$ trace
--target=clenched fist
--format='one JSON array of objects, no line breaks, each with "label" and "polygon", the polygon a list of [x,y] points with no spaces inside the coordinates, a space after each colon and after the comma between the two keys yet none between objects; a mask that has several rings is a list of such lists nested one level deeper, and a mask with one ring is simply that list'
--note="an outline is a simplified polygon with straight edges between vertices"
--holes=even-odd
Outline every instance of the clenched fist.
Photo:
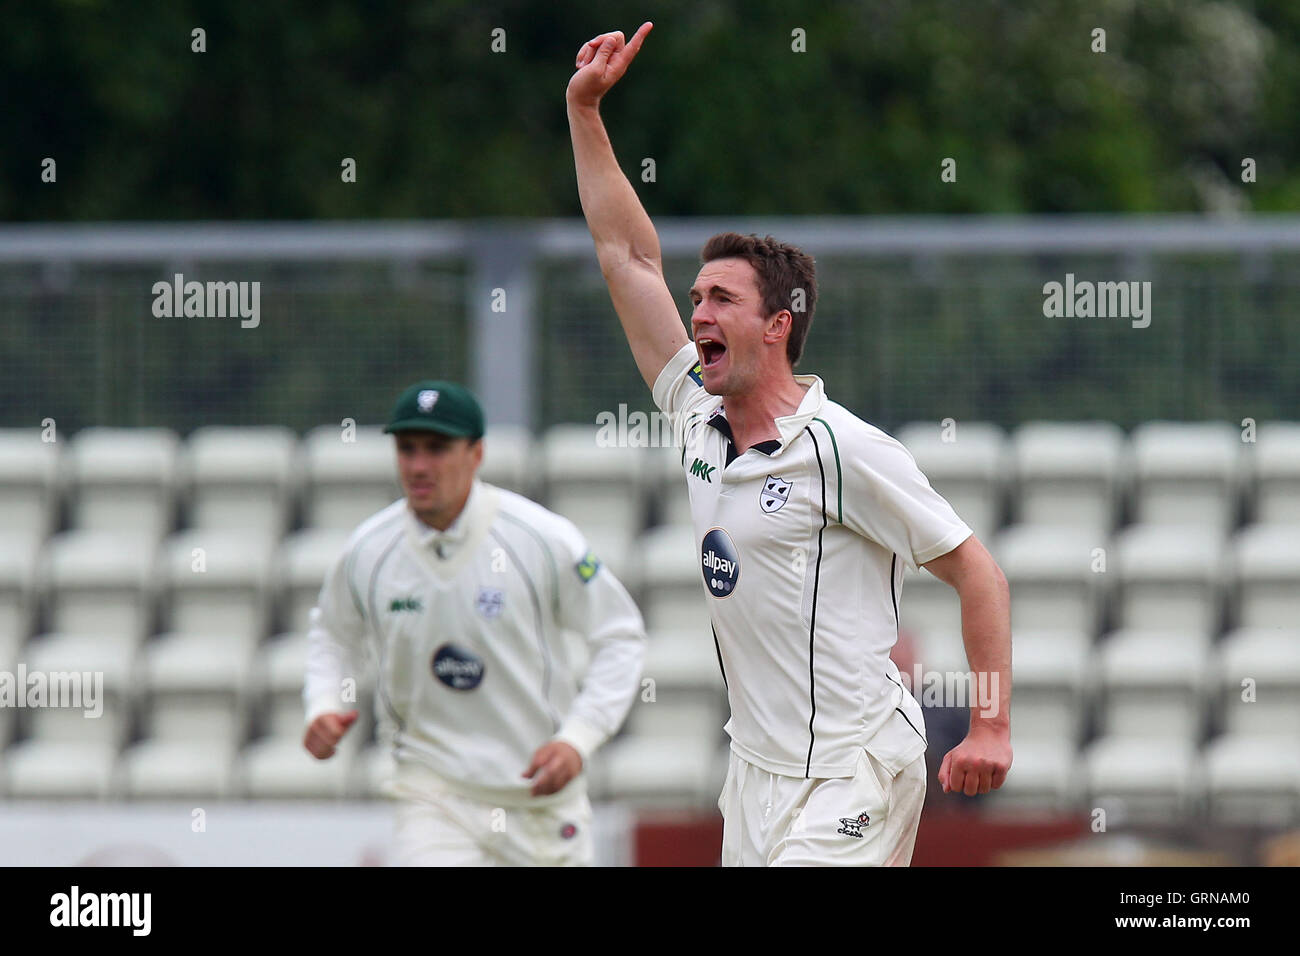
[{"label": "clenched fist", "polygon": [[652,23],[644,22],[630,41],[625,41],[623,33],[619,31],[602,34],[585,43],[578,51],[575,62],[576,71],[568,85],[566,97],[570,105],[581,107],[596,107],[603,96],[623,75],[639,51],[645,37],[653,27]]},{"label": "clenched fist", "polygon": [[944,792],[959,792],[971,796],[987,793],[1001,787],[1010,769],[1013,755],[1008,732],[975,725],[961,743],[945,755],[938,773],[938,778]]},{"label": "clenched fist", "polygon": [[572,745],[562,741],[550,741],[538,749],[533,756],[528,769],[523,773],[523,777],[532,779],[533,784],[530,790],[532,797],[552,794],[561,790],[582,771],[583,763],[582,757]]},{"label": "clenched fist", "polygon": [[317,716],[308,727],[304,740],[304,746],[315,758],[323,760],[333,756],[336,746],[351,725],[356,721],[359,712],[354,710],[347,713],[327,713]]}]

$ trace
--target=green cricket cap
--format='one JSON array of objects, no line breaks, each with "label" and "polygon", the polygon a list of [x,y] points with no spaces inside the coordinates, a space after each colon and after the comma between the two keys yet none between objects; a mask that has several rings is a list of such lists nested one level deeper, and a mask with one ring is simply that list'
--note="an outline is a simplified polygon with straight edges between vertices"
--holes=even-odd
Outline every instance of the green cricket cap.
[{"label": "green cricket cap", "polygon": [[484,416],[481,406],[473,394],[466,387],[451,382],[435,380],[425,380],[412,385],[402,392],[395,403],[389,422],[383,430],[388,433],[406,430],[420,430],[436,432],[457,437],[480,438],[484,435]]}]

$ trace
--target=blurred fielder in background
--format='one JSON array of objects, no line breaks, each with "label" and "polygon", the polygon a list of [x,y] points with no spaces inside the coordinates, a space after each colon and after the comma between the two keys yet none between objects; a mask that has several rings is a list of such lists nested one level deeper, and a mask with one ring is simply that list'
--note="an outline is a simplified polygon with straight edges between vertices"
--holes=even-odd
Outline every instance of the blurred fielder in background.
[{"label": "blurred fielder in background", "polygon": [[[395,861],[403,865],[590,865],[594,856],[584,767],[590,756],[621,725],[639,686],[645,638],[641,615],[621,583],[591,553],[573,524],[520,496],[476,479],[483,452],[484,414],[471,392],[456,384],[430,381],[414,384],[400,396],[385,431],[394,434],[404,498],[360,524],[325,582],[312,617],[305,691],[308,724],[304,744],[316,758],[328,759],[357,715],[342,690],[360,674],[362,640],[370,634],[378,666],[378,699],[394,727],[396,816]],[[584,677],[561,635],[564,628],[583,634],[593,651]]]},{"label": "blurred fielder in background", "polygon": [[926,479],[902,444],[825,397],[819,377],[793,374],[812,318],[817,292],[812,258],[777,240],[727,233],[711,237],[701,254],[703,266],[691,291],[693,344],[688,338],[664,278],[657,233],[618,164],[598,111],[600,98],[621,78],[652,26],[646,22],[626,44],[621,32],[602,34],[580,47],[566,97],[581,201],[611,297],[641,373],[659,407],[672,418],[679,441],[719,658],[731,706],[732,759],[719,805],[724,815],[723,865],[908,865],[925,793],[924,726],[920,706],[902,686],[889,652],[897,638],[898,601],[904,566],[924,567],[958,590],[964,641],[972,671],[995,675],[994,699],[972,708],[969,734],[945,757],[938,776],[943,788],[975,795],[1001,786],[1010,766],[1009,715],[1011,654],[1008,587],[996,562]]}]

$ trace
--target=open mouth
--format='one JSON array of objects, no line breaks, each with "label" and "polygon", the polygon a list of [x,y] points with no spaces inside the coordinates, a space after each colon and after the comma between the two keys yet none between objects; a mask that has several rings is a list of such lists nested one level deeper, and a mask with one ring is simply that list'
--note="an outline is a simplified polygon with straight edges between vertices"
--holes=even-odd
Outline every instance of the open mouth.
[{"label": "open mouth", "polygon": [[704,368],[709,368],[718,364],[726,350],[726,346],[714,339],[707,337],[696,339]]}]

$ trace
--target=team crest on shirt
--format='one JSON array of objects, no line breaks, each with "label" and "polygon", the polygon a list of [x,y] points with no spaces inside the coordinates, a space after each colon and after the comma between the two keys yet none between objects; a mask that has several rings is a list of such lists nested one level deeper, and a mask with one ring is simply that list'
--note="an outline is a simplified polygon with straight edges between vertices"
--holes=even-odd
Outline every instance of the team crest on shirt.
[{"label": "team crest on shirt", "polygon": [[504,608],[505,598],[504,591],[500,589],[484,587],[480,587],[476,600],[476,608],[485,618],[492,619],[500,616]]},{"label": "team crest on shirt", "polygon": [[768,475],[760,492],[760,506],[763,513],[772,514],[780,510],[788,502],[792,482],[772,475]]},{"label": "team crest on shirt", "polygon": [[840,818],[839,821],[841,825],[836,832],[845,835],[856,838],[862,838],[861,830],[869,826],[870,820],[868,813],[862,812],[855,818]]}]

